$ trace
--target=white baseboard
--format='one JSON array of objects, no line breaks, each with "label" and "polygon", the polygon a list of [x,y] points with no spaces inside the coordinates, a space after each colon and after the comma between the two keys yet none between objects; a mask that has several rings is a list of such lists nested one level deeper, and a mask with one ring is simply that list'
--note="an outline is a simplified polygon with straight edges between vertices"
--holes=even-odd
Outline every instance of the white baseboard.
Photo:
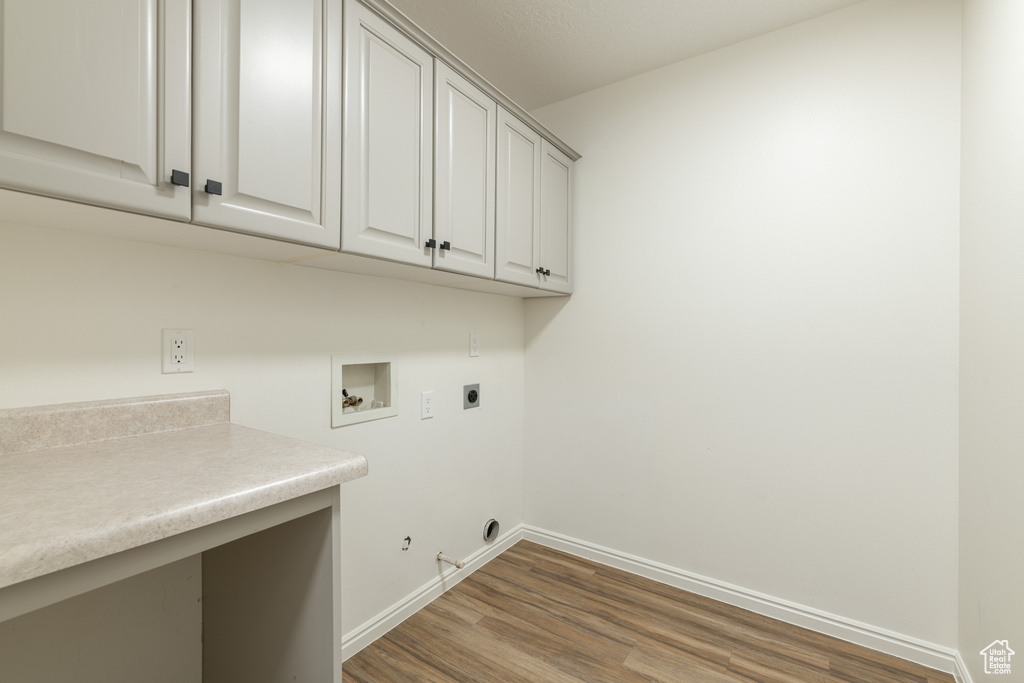
[{"label": "white baseboard", "polygon": [[962,658],[961,654],[958,650],[955,654],[955,670],[952,672],[957,683],[973,683],[966,664]]},{"label": "white baseboard", "polygon": [[408,596],[342,637],[342,657],[343,661],[351,657],[394,628],[492,559],[522,539],[522,524],[502,535],[497,540],[465,559],[465,567],[460,570],[451,568],[440,576],[428,582]]},{"label": "white baseboard", "polygon": [[890,631],[712,579],[524,524],[521,536],[526,540],[619,569],[757,613],[898,657],[944,672],[953,674],[959,683],[972,683],[957,651]]}]

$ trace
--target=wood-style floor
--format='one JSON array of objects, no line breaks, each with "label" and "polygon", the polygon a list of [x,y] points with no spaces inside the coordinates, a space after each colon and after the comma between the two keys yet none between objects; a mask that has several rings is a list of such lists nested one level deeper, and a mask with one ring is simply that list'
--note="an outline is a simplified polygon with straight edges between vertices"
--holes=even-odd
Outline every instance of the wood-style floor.
[{"label": "wood-style floor", "polygon": [[622,683],[652,681],[708,683],[763,681],[781,682],[954,683],[952,676],[595,563],[524,541],[496,558],[343,665],[343,680],[347,683],[418,681],[427,683],[470,682],[551,682]]}]

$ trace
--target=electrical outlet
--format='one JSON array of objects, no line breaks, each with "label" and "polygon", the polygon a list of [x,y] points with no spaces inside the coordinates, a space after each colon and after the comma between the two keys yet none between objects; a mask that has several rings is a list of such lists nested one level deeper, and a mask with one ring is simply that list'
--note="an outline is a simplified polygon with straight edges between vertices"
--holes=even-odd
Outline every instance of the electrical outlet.
[{"label": "electrical outlet", "polygon": [[463,393],[464,399],[464,409],[477,408],[480,406],[480,384],[473,384],[471,385],[464,385],[464,389]]},{"label": "electrical outlet", "polygon": [[421,395],[421,419],[428,419],[434,416],[434,391],[424,391]]},{"label": "electrical outlet", "polygon": [[470,340],[469,357],[479,357],[480,353],[480,337],[479,333],[470,333]]},{"label": "electrical outlet", "polygon": [[162,374],[190,373],[194,371],[194,330],[164,329],[162,333]]}]

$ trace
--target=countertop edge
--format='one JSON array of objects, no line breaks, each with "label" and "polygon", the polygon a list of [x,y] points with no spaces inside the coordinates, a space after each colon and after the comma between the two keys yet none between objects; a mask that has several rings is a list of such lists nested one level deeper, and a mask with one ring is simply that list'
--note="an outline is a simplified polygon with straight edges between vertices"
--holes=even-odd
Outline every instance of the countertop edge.
[{"label": "countertop edge", "polygon": [[[198,426],[160,434],[164,446],[168,440],[202,438],[205,430],[226,430],[227,437],[257,437],[260,441],[292,451],[306,451],[320,459],[305,472],[225,495],[136,516],[115,515],[83,532],[67,538],[48,536],[40,542],[5,548],[6,562],[0,561],[0,589],[18,583],[223,521],[363,477],[369,473],[366,457],[337,449],[232,424]],[[70,457],[86,448],[93,454],[102,454],[106,444],[118,444],[110,448],[126,448],[129,441],[142,452],[146,449],[145,438],[155,436],[147,434],[135,439],[118,439],[3,456],[31,458],[47,453],[53,454],[62,451]],[[335,463],[322,463],[324,456],[339,458]]]}]

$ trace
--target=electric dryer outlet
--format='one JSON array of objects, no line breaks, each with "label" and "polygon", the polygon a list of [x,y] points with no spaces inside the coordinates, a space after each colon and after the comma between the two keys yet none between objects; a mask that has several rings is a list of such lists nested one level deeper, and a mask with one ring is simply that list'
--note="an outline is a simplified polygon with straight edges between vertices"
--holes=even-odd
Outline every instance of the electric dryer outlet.
[{"label": "electric dryer outlet", "polygon": [[470,385],[464,385],[463,398],[464,396],[464,409],[476,408],[480,406],[480,384],[472,384]]}]

